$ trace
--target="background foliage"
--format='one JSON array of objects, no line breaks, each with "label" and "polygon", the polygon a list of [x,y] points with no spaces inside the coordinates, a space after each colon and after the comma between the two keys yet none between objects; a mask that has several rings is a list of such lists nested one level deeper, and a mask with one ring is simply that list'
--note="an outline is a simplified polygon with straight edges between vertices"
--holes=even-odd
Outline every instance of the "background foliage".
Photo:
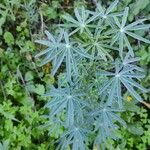
[{"label": "background foliage", "polygon": [[[54,78],[49,75],[50,70],[52,69],[50,63],[44,66],[42,69],[37,67],[34,60],[34,55],[38,51],[34,41],[45,36],[43,32],[46,30],[52,31],[56,28],[55,24],[59,23],[64,12],[73,13],[73,8],[79,6],[83,5],[88,8],[95,9],[95,0],[80,1],[66,0],[38,1],[34,0],[1,0],[0,3],[0,88],[0,116],[1,120],[0,129],[0,149],[5,150],[19,150],[23,149],[44,150],[46,149],[55,150],[55,144],[52,143],[57,140],[61,133],[63,133],[63,128],[58,125],[56,127],[49,135],[48,133],[48,129],[40,126],[48,120],[42,116],[47,112],[43,107],[48,99],[39,95],[44,94],[49,84],[52,84],[56,82]],[[113,145],[112,149],[122,150],[123,149],[132,149],[145,150],[150,147],[150,122],[149,109],[142,105],[143,104],[135,106],[134,103],[133,98],[128,94],[123,96],[126,101],[127,109],[132,109],[132,112],[126,112],[122,114],[122,118],[129,124],[127,131],[123,128],[119,130],[118,135],[123,140],[109,141]],[[132,21],[142,17],[143,16],[149,16],[150,12],[150,0],[120,0],[117,10],[122,10],[125,6],[129,6],[131,11],[127,21]],[[134,47],[137,56],[141,57],[140,63],[143,67],[146,73],[146,78],[141,82],[145,87],[149,88],[150,76],[150,46],[145,44],[141,45],[138,40]],[[148,102],[150,98],[150,94],[145,94],[143,99]],[[102,0],[103,4],[107,6],[111,1]],[[138,34],[142,35],[145,33],[141,32]],[[50,126],[55,126],[52,122]],[[98,148],[94,147],[93,149],[95,150]]]}]

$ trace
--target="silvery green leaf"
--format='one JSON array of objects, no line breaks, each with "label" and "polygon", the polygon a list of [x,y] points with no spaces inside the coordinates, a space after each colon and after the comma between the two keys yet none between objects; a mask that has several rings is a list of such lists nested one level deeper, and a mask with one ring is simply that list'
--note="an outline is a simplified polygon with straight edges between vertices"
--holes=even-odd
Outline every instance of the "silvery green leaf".
[{"label": "silvery green leaf", "polygon": [[121,59],[123,55],[124,43],[124,39],[123,38],[124,36],[122,32],[119,37],[119,51]]},{"label": "silvery green leaf", "polygon": [[8,140],[6,140],[0,143],[0,150],[9,150],[10,145],[9,147],[10,144],[10,141]]},{"label": "silvery green leaf", "polygon": [[104,11],[105,11],[101,5],[102,4],[98,3],[96,4],[98,11],[102,14],[100,15],[104,15]]},{"label": "silvery green leaf", "polygon": [[126,35],[127,34],[132,37],[136,39],[144,42],[150,44],[150,40],[148,40],[134,33],[126,31]]},{"label": "silvery green leaf", "polygon": [[121,77],[121,81],[123,84],[127,89],[133,97],[136,97],[134,98],[141,102],[142,100],[141,96],[133,89],[133,87],[122,78]]},{"label": "silvery green leaf", "polygon": [[72,100],[69,100],[68,103],[67,109],[68,107],[67,112],[66,126],[73,125],[74,123],[74,113],[75,109],[74,111],[74,105]]},{"label": "silvery green leaf", "polygon": [[56,42],[55,38],[53,36],[50,32],[46,30],[45,33],[47,35],[48,39],[54,43]]},{"label": "silvery green leaf", "polygon": [[116,92],[116,88],[118,87],[116,87],[118,80],[119,79],[115,79],[111,85],[110,90],[111,88],[111,92],[109,92],[108,98],[107,102],[109,106],[111,106],[114,99]]},{"label": "silvery green leaf", "polygon": [[83,91],[82,93],[77,91],[73,88],[68,86],[67,87],[61,88],[55,88],[53,87],[49,90],[51,91],[47,93],[43,96],[51,96],[51,99],[47,102],[48,103],[44,106],[49,109],[49,116],[53,117],[52,118],[56,116],[54,115],[58,115],[62,113],[65,113],[65,126],[68,127],[73,125],[76,116],[81,117],[80,120],[81,122],[83,118],[82,115],[83,111],[82,113],[85,104],[82,101],[84,100],[80,99],[80,98],[84,96],[84,95]]},{"label": "silvery green leaf", "polygon": [[[99,15],[100,14],[95,14],[87,20],[86,23],[87,24],[88,24],[96,19]],[[89,25],[87,25],[87,26],[88,26]]]},{"label": "silvery green leaf", "polygon": [[127,79],[124,78],[125,81],[129,83],[133,86],[139,89],[144,92],[147,92],[147,89],[146,89],[138,83],[134,81],[134,80],[129,78]]},{"label": "silvery green leaf", "polygon": [[113,113],[110,113],[110,116],[114,119],[116,120],[125,127],[127,127],[126,122],[117,115]]},{"label": "silvery green leaf", "polygon": [[145,75],[140,73],[126,73],[122,74],[123,77],[136,78],[140,78],[138,79],[143,78],[144,78]]},{"label": "silvery green leaf", "polygon": [[86,58],[93,59],[93,57],[87,53],[83,52],[83,49],[79,47],[79,50],[78,48],[74,49],[75,52],[82,56]]},{"label": "silvery green leaf", "polygon": [[121,33],[117,33],[112,39],[111,44],[111,46],[115,44],[113,43],[115,43],[119,40],[120,34]]},{"label": "silvery green leaf", "polygon": [[75,19],[71,16],[68,14],[62,17],[65,19],[70,23],[67,24],[63,24],[62,26],[66,27],[64,26],[68,27],[68,25],[71,27],[75,27],[75,29],[69,34],[72,35],[76,33],[76,32],[80,31],[80,33],[83,33],[83,31],[88,31],[88,28],[92,28],[96,27],[92,25],[93,26],[88,25],[95,20],[95,18],[99,17],[98,16],[97,14],[93,14],[92,17],[89,12],[90,11],[85,10],[85,8],[83,7],[79,8],[75,8],[74,12],[75,14]]},{"label": "silvery green leaf", "polygon": [[116,0],[112,3],[111,4],[107,9],[106,11],[106,15],[113,11],[114,9],[117,5],[119,1],[120,0]]},{"label": "silvery green leaf", "polygon": [[135,30],[133,31],[138,30],[142,30],[149,29],[150,28],[150,24],[145,24],[147,25],[143,24],[145,25],[137,25],[133,27],[127,28],[128,31]]},{"label": "silvery green leaf", "polygon": [[133,49],[130,44],[128,39],[125,34],[124,37],[125,43],[128,48],[129,52],[128,52],[133,58],[134,56],[134,54]]},{"label": "silvery green leaf", "polygon": [[[128,54],[131,54],[129,55],[134,56],[132,47],[131,46],[127,37],[127,35],[136,39],[142,41],[146,43],[150,43],[150,41],[136,34],[131,32],[131,31],[138,30],[144,30],[149,28],[150,27],[148,23],[148,25],[143,25],[145,24],[139,25],[144,21],[147,19],[142,19],[134,22],[128,25],[126,25],[127,19],[129,9],[127,6],[127,9],[126,7],[123,15],[121,25],[119,19],[115,16],[113,16],[114,20],[114,22],[116,25],[117,26],[113,26],[113,31],[116,31],[109,34],[113,34],[112,35],[114,34],[113,39],[111,43],[111,45],[115,44],[116,42],[116,45],[118,41],[119,45],[119,53],[121,58],[123,59],[123,54],[125,45],[127,47],[129,51]],[[109,33],[109,32],[107,33],[108,35]],[[118,27],[118,31],[117,29]]]},{"label": "silvery green leaf", "polygon": [[119,29],[120,27],[121,29],[121,25],[117,17],[113,17],[115,22]]},{"label": "silvery green leaf", "polygon": [[50,41],[44,40],[35,40],[35,42],[46,46],[51,46],[52,45]]},{"label": "silvery green leaf", "polygon": [[142,23],[148,19],[140,19],[136,21],[126,26],[125,25],[125,30],[127,30],[137,25]]},{"label": "silvery green leaf", "polygon": [[139,59],[141,58],[137,57],[129,58],[130,54],[127,54],[123,61],[124,64],[128,64],[133,63],[141,60]]},{"label": "silvery green leaf", "polygon": [[74,25],[79,25],[78,21],[75,20],[71,15],[67,14],[63,16],[64,19],[72,23],[74,23]]},{"label": "silvery green leaf", "polygon": [[61,53],[57,58],[57,63],[56,63],[54,67],[53,65],[52,73],[53,77],[55,75],[58,69],[62,63],[65,56],[65,52]]},{"label": "silvery green leaf", "polygon": [[105,93],[107,89],[108,91],[109,85],[110,87],[113,82],[115,80],[113,79],[110,80],[104,83],[100,89],[99,90],[99,94],[102,94],[105,90]]},{"label": "silvery green leaf", "polygon": [[[115,115],[116,108],[114,108],[102,106],[102,108],[97,108],[98,110],[95,114],[94,112],[94,117],[96,122],[95,123],[95,131],[99,131],[98,135],[95,142],[99,142],[97,140],[99,139],[100,140],[104,142],[105,142],[107,138],[111,138],[116,139],[115,133],[114,131],[120,126],[116,125],[116,122],[118,122],[122,125],[126,127],[126,123],[116,114]],[[119,111],[118,108],[117,110]],[[95,113],[95,110],[94,111]]]},{"label": "silvery green leaf", "polygon": [[[122,103],[122,86],[126,87],[126,88],[132,96],[139,101],[143,100],[142,99],[138,93],[134,88],[136,88],[142,91],[143,92],[147,92],[147,90],[138,83],[137,83],[135,79],[139,79],[144,77],[144,74],[140,72],[142,71],[139,69],[138,69],[136,65],[132,65],[132,63],[138,60],[138,58],[133,58],[130,60],[126,55],[125,59],[126,57],[125,63],[126,61],[126,65],[122,65],[121,63],[120,66],[117,60],[116,62],[115,73],[111,72],[107,72],[107,71],[100,73],[99,73],[96,75],[102,76],[104,75],[108,77],[108,81],[101,85],[99,89],[100,89],[99,92],[100,95],[104,94],[104,92],[107,93],[107,104],[111,106],[114,100],[116,100],[120,108],[121,108],[123,104]],[[124,63],[124,60],[123,61]]]},{"label": "silvery green leaf", "polygon": [[105,71],[100,71],[102,72],[98,72],[97,75],[106,76],[114,76],[116,74],[111,72]]},{"label": "silvery green leaf", "polygon": [[125,24],[126,25],[128,14],[129,8],[127,6],[124,11],[124,14],[122,18],[121,28],[124,28]]},{"label": "silvery green leaf", "polygon": [[59,145],[59,150],[61,147],[61,150],[66,150],[69,145],[73,146],[72,147],[72,150],[86,150],[85,141],[86,143],[86,135],[87,133],[85,132],[88,132],[80,127],[76,126],[71,126],[68,131],[64,133],[60,139],[61,142],[59,143],[62,145]]},{"label": "silvery green leaf", "polygon": [[55,58],[57,58],[58,55],[62,54],[62,50],[58,51],[60,50],[53,51],[51,50],[43,60],[41,64],[43,66],[45,64],[46,64],[51,61]]},{"label": "silvery green leaf", "polygon": [[66,56],[66,63],[67,75],[68,73],[69,80],[71,80],[70,76],[71,78],[71,57],[72,59],[71,55],[70,57],[71,53],[69,48],[66,53],[67,53]]},{"label": "silvery green leaf", "polygon": [[122,92],[121,84],[120,80],[117,79],[117,81],[116,88],[117,86],[116,93],[117,95],[119,108],[122,108],[123,104],[122,103],[122,94],[121,96]]},{"label": "silvery green leaf", "polygon": [[104,19],[108,20],[111,18],[109,17],[120,16],[123,14],[119,12],[120,13],[111,13],[115,10],[114,9],[117,5],[119,1],[117,0],[114,1],[114,2],[110,4],[110,6],[106,9],[103,8],[99,2],[97,5],[97,10],[99,14],[99,16],[103,18]]},{"label": "silvery green leaf", "polygon": [[37,58],[43,55],[52,50],[52,48],[48,48],[44,50],[39,53],[34,57]]},{"label": "silvery green leaf", "polygon": [[79,23],[80,21],[80,23],[84,21],[84,18],[81,18],[84,16],[81,17],[79,13],[79,11],[76,7],[74,11],[76,17],[78,21]]}]

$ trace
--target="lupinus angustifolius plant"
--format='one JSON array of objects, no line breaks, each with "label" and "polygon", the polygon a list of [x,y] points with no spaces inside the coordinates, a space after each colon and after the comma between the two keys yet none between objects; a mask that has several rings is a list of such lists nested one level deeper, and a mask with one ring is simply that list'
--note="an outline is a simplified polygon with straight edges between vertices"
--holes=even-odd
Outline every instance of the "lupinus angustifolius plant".
[{"label": "lupinus angustifolius plant", "polygon": [[[49,31],[45,31],[47,39],[35,41],[38,43],[46,46],[47,48],[35,56],[44,58],[40,65],[44,65],[50,62],[52,63],[51,75],[56,76],[61,71],[57,70],[63,65],[63,71],[58,78],[57,84],[51,87],[49,91],[44,96],[50,96],[50,99],[45,106],[45,107],[49,109],[49,114],[46,116],[53,122],[58,123],[64,128],[64,132],[58,141],[58,150],[65,150],[69,149],[74,150],[84,150],[91,149],[91,145],[95,146],[99,149],[104,149],[108,139],[118,139],[116,132],[120,126],[127,127],[125,121],[119,117],[118,113],[125,111],[124,106],[124,100],[123,95],[127,92],[137,101],[141,102],[142,100],[141,94],[148,91],[138,83],[144,76],[144,70],[137,65],[139,58],[135,57],[132,45],[137,40],[147,43],[150,43],[150,41],[135,33],[135,31],[142,30],[148,30],[150,24],[144,24],[145,18],[136,21],[130,24],[128,24],[127,20],[129,8],[125,8],[124,12],[115,12],[115,9],[119,0],[115,0],[107,9],[103,8],[100,3],[98,3],[95,11],[86,10],[84,7],[74,9],[74,16],[67,14],[63,16],[62,24],[58,26],[60,32],[55,35],[51,34]],[[50,130],[54,130],[52,126]]]}]

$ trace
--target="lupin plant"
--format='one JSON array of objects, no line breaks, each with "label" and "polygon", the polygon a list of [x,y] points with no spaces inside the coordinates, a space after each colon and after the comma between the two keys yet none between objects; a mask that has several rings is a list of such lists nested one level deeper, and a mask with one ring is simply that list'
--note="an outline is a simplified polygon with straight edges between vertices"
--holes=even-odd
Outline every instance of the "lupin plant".
[{"label": "lupin plant", "polygon": [[[150,43],[148,39],[142,37],[134,32],[138,30],[149,30],[150,24],[144,24],[145,18],[141,19],[129,24],[127,20],[129,8],[125,8],[124,12],[116,12],[115,9],[119,1],[115,0],[106,10],[99,2],[97,5],[95,11],[86,10],[84,7],[74,9],[74,16],[67,14],[63,16],[62,24],[58,25],[59,30],[59,34],[53,35],[48,31],[44,31],[48,39],[36,40],[36,42],[46,46],[47,48],[36,55],[36,58],[41,57],[45,57],[41,63],[41,66],[51,62],[52,66],[51,75],[55,77],[61,72],[58,70],[62,65],[63,71],[60,75],[56,84],[50,88],[50,90],[44,95],[51,97],[45,106],[49,110],[49,114],[47,116],[49,120],[59,124],[64,128],[64,132],[58,141],[58,150],[85,150],[92,149],[90,145],[96,146],[98,150],[106,147],[108,138],[117,139],[116,132],[120,126],[128,127],[123,119],[118,115],[125,110],[124,105],[124,94],[128,93],[133,97],[135,101],[142,102],[142,93],[147,91],[143,86],[139,84],[140,80],[144,77],[144,70],[137,65],[137,62],[140,58],[135,57],[133,48],[132,47],[133,42],[130,42],[129,37],[131,37],[135,39],[146,43]],[[53,130],[53,126],[51,126],[51,130]],[[88,137],[92,135],[92,139]]]}]

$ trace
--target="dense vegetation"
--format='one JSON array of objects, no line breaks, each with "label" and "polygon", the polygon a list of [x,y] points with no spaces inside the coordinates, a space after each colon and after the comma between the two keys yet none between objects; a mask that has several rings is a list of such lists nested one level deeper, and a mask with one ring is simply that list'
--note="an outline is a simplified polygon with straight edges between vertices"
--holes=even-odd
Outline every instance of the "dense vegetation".
[{"label": "dense vegetation", "polygon": [[[76,128],[71,127],[76,121],[73,116],[79,117],[77,123],[81,124],[82,117],[77,104],[74,113],[67,107],[73,108],[70,100],[61,107],[58,106],[62,99],[71,99],[70,97],[66,97],[66,93],[71,92],[78,102],[83,108],[90,106],[84,110],[83,114],[86,114],[83,127],[87,127],[92,131],[94,125],[99,129],[99,124],[91,125],[98,117],[100,108],[96,111],[90,111],[95,109],[99,101],[96,89],[97,83],[96,77],[101,85],[105,80],[113,81],[106,75],[113,75],[109,72],[114,71],[114,66],[118,69],[122,60],[127,62],[132,61],[137,61],[126,77],[127,81],[130,74],[136,71],[143,71],[142,75],[136,72],[137,83],[130,78],[130,83],[122,80],[123,84],[129,88],[123,88],[123,94],[121,100],[117,96],[119,107],[119,111],[117,115],[111,112],[111,116],[125,126],[124,127],[115,121],[116,125],[120,127],[115,134],[115,141],[110,133],[110,138],[105,138],[109,133],[104,130],[103,139],[98,134],[98,130],[95,129],[94,134],[90,131],[87,137],[86,129],[84,138],[88,138],[82,143],[83,138],[78,134],[75,139],[80,139],[80,146],[78,141],[74,140],[74,150],[78,150],[79,145],[80,150],[84,150],[83,143],[91,150],[98,150],[100,143],[102,148],[120,150],[124,149],[126,150],[130,149],[145,150],[150,148],[150,127],[149,104],[150,94],[149,90],[150,74],[150,48],[149,44],[150,36],[149,30],[150,4],[149,0],[120,0],[118,5],[114,4],[114,10],[111,12],[123,12],[120,18],[123,18],[124,25],[146,18],[145,23],[134,27],[134,34],[129,33],[128,39],[132,46],[133,52],[128,43],[124,50],[120,41],[117,45],[109,46],[112,37],[108,34],[98,37],[102,31],[93,25],[91,29],[85,31],[73,21],[75,9],[76,15],[81,12],[86,15],[95,16],[88,23],[95,21],[94,24],[98,23],[97,18],[99,14],[94,14],[98,0],[75,0],[46,0],[1,0],[0,3],[0,93],[0,115],[1,119],[0,130],[0,150],[54,150],[64,148],[73,149],[70,145],[72,141],[69,137]],[[77,74],[76,65],[72,61],[69,67],[70,60],[69,55],[65,53],[64,43],[68,44],[66,48],[71,47],[76,55],[72,55],[78,65],[78,70],[81,82],[77,81],[80,79],[72,77]],[[84,48],[89,50],[94,41],[97,37],[106,43],[99,43],[102,47],[98,56],[102,59],[92,60],[97,54],[96,47],[87,53]],[[115,88],[113,83],[110,87],[111,94],[105,96],[107,87],[102,85],[101,97],[108,97],[109,102],[108,106],[112,105],[112,98],[115,94]],[[40,56],[49,51],[42,51],[48,47],[54,52],[43,60]],[[55,53],[55,49],[51,49],[55,44],[54,39],[58,42],[62,53]],[[115,1],[109,0],[101,0],[102,5],[107,8]],[[83,96],[88,90],[88,97],[83,103],[78,99]],[[129,59],[128,54],[132,56],[134,51],[134,57],[139,59]],[[133,85],[141,90],[134,91],[132,87]],[[106,30],[111,28],[103,25],[105,32],[108,33]],[[95,32],[93,38],[91,33],[87,34],[86,31]],[[115,19],[113,23],[118,25],[119,20]],[[122,73],[128,68],[121,68]],[[70,35],[73,36],[69,42],[68,39]],[[146,29],[138,31],[135,28]],[[48,38],[51,42],[50,44],[46,42]],[[54,55],[58,57],[54,61],[53,57]],[[105,100],[100,103],[103,108],[103,106]],[[95,69],[98,72],[95,78]],[[96,117],[91,117],[93,112]],[[96,135],[98,140],[94,142]],[[122,58],[126,55],[126,60]],[[56,62],[61,62],[58,66]],[[67,108],[68,113],[64,113]],[[43,65],[41,68],[38,64]],[[116,111],[116,106],[115,109],[110,111]],[[115,47],[119,46],[119,50]],[[113,61],[118,57],[117,61]],[[61,64],[63,58],[64,62]],[[124,111],[122,113],[122,106]],[[96,120],[98,122],[103,120]],[[69,82],[74,81],[75,83]]]}]

